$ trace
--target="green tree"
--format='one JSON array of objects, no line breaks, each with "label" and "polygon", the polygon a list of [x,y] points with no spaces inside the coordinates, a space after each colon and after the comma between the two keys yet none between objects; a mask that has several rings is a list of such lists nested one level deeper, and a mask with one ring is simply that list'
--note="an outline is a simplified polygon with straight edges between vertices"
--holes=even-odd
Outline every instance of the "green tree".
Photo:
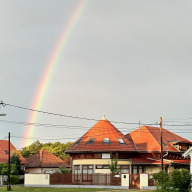
[{"label": "green tree", "polygon": [[156,180],[157,190],[158,191],[164,192],[168,192],[170,191],[171,183],[169,176],[166,172],[162,171],[159,172],[154,174],[153,175],[153,179]]},{"label": "green tree", "polygon": [[109,164],[109,168],[113,174],[119,174],[120,173],[120,169],[117,168],[118,158],[118,154],[116,154],[116,156],[111,160],[111,164]]},{"label": "green tree", "polygon": [[28,157],[42,149],[43,145],[43,144],[38,140],[36,141],[30,145],[26,147],[22,148],[23,149],[19,152],[23,155],[22,156],[26,158],[27,157]]},{"label": "green tree", "polygon": [[[8,173],[8,165],[4,163],[0,163],[0,175],[7,175]],[[16,165],[15,164],[11,164],[10,167],[10,172],[11,174],[15,174],[17,170],[16,167]]]},{"label": "green tree", "polygon": [[172,187],[174,190],[178,190],[180,192],[186,192],[190,191],[191,180],[191,176],[189,170],[185,169],[180,170],[176,169],[174,170],[173,171],[171,175],[171,179]]},{"label": "green tree", "polygon": [[52,143],[46,143],[44,144],[37,140],[37,141],[30,145],[26,147],[22,148],[23,149],[19,152],[21,153],[23,157],[28,157],[42,149],[45,149],[56,156],[63,160],[69,157],[68,155],[63,152],[65,151],[73,144],[72,142],[62,143],[58,142]]},{"label": "green tree", "polygon": [[14,172],[15,173],[11,173],[17,175],[24,173],[23,172],[21,168],[21,164],[20,155],[18,151],[14,150],[14,152],[13,150],[10,158],[10,162],[13,167],[14,164],[16,168]]}]

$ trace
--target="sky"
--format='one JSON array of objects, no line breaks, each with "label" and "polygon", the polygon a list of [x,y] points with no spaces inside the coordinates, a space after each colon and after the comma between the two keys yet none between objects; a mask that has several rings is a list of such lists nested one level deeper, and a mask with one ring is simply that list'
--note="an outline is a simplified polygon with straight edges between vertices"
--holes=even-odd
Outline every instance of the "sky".
[{"label": "sky", "polygon": [[[42,80],[51,56],[78,4],[82,2],[84,6],[71,31],[64,49],[60,52],[60,57],[51,74],[47,89],[38,110],[60,114],[89,118],[98,120],[102,118],[104,113],[109,121],[147,124],[159,122],[159,117],[163,117],[163,124],[164,128],[190,140],[192,135],[191,126],[180,126],[192,121],[192,88],[192,64],[192,25],[191,21],[192,15],[192,1],[166,0],[136,0],[87,0],[83,1],[75,0],[43,0],[39,1],[23,0],[1,0],[0,6],[0,99],[5,103],[29,108],[33,108],[34,99],[38,96],[37,90]],[[19,149],[37,140],[41,142],[74,142],[96,123],[96,121],[81,120],[59,116],[38,113],[35,122],[29,122],[30,116],[35,112],[8,106],[0,107],[0,113],[5,113],[6,117],[0,116],[0,139],[6,139],[9,131],[11,135],[11,142]],[[29,126],[13,123],[9,121],[59,125],[63,126],[57,127],[34,126],[30,136],[26,134]],[[139,127],[139,125],[134,124],[112,123],[125,134]]]}]

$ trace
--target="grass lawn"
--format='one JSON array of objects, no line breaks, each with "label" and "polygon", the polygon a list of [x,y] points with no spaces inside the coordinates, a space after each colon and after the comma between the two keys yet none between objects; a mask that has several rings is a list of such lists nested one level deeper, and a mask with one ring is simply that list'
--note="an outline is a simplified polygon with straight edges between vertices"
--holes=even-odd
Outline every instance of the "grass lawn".
[{"label": "grass lawn", "polygon": [[[102,192],[106,191],[113,192],[137,192],[140,190],[121,190],[105,189],[88,189],[84,188],[86,189],[74,188],[34,188],[19,186],[12,186],[12,191],[25,192],[62,192],[60,191],[65,192],[93,192],[98,191]],[[7,189],[6,187],[0,187],[0,192],[4,192],[8,190]],[[149,192],[153,192],[151,191],[146,191]]]}]

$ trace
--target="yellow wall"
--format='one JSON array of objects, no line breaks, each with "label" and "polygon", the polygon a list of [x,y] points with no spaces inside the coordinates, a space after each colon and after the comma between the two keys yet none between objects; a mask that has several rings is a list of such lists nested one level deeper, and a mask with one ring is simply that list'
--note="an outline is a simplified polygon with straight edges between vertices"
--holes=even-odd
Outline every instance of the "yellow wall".
[{"label": "yellow wall", "polygon": [[95,173],[106,173],[104,174],[108,173],[111,173],[110,169],[95,169]]},{"label": "yellow wall", "polygon": [[48,174],[25,174],[25,182],[24,180],[25,185],[49,185],[50,177],[50,175]]},{"label": "yellow wall", "polygon": [[162,168],[158,165],[147,165],[146,168],[146,173],[149,173],[150,174],[159,172],[161,169]]},{"label": "yellow wall", "polygon": [[[111,163],[111,159],[80,159],[78,160],[73,160],[73,165],[90,165],[88,164],[93,165],[107,165]],[[126,160],[128,161],[118,161],[119,166],[120,164],[123,165],[129,165],[130,163],[130,161]]]},{"label": "yellow wall", "polygon": [[140,174],[140,188],[143,187],[149,186],[148,185],[148,174]]}]

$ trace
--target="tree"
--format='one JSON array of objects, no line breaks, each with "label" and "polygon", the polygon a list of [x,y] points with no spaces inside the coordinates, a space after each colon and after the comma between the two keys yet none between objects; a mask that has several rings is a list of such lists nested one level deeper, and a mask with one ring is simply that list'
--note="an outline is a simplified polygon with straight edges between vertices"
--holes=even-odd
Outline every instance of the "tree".
[{"label": "tree", "polygon": [[10,163],[12,167],[13,165],[13,169],[15,164],[15,169],[13,173],[10,174],[13,174],[18,175],[23,173],[23,170],[21,168],[21,164],[20,155],[18,151],[14,150],[13,149],[10,159]]},{"label": "tree", "polygon": [[116,156],[111,160],[111,164],[109,164],[109,168],[113,174],[119,174],[120,173],[120,169],[117,168],[118,156],[118,154],[116,154]]},{"label": "tree", "polygon": [[64,151],[65,151],[73,144],[72,142],[62,143],[58,142],[52,143],[46,143],[44,144],[37,140],[37,141],[30,145],[26,147],[22,148],[22,150],[20,151],[23,157],[28,157],[42,149],[45,149],[56,156],[63,160],[69,157],[69,155],[65,154]]},{"label": "tree", "polygon": [[162,171],[158,173],[153,174],[153,179],[157,181],[157,190],[155,191],[164,192],[184,192],[188,192],[190,191],[191,181],[191,176],[189,170],[185,169],[180,170],[176,169],[169,175],[163,171]]},{"label": "tree", "polygon": [[28,157],[42,149],[43,145],[43,144],[38,140],[36,141],[30,145],[26,147],[22,148],[23,149],[19,152],[23,155],[22,156],[26,158],[27,157]]},{"label": "tree", "polygon": [[[8,173],[8,165],[4,163],[0,163],[0,175],[7,175]],[[10,167],[10,173],[12,174],[16,173],[17,169],[16,170],[16,165],[15,164],[11,164]]]},{"label": "tree", "polygon": [[178,190],[180,192],[186,192],[190,191],[191,177],[189,170],[185,169],[180,170],[176,169],[174,170],[173,171],[171,175],[171,181],[173,189]]}]

